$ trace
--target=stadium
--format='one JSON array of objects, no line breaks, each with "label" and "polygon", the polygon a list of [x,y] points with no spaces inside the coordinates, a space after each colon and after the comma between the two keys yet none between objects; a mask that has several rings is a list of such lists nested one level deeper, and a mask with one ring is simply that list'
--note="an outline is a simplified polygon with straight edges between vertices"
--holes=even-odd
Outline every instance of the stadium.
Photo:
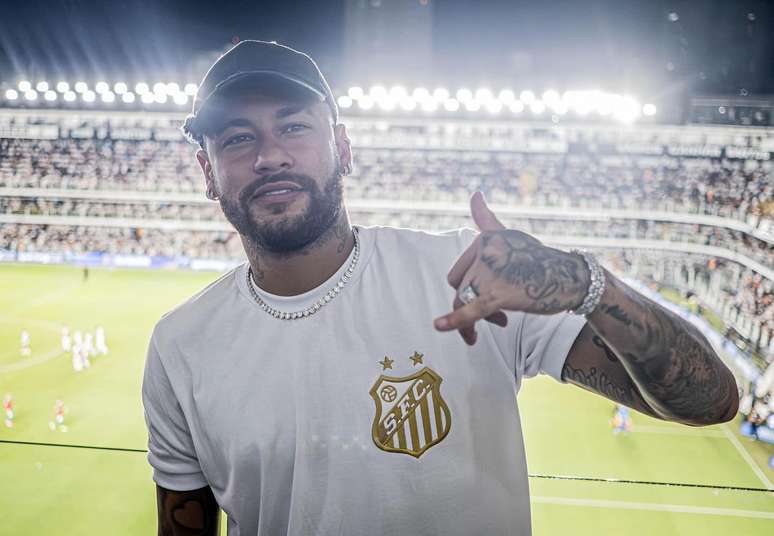
[{"label": "stadium", "polygon": [[[437,232],[474,227],[468,203],[473,192],[481,191],[502,223],[563,251],[578,247],[594,254],[611,274],[692,324],[704,335],[737,380],[740,414],[727,423],[691,428],[634,412],[624,433],[611,431],[612,402],[541,376],[522,383],[518,397],[528,467],[533,534],[771,535],[774,524],[774,102],[770,67],[774,58],[772,37],[755,37],[772,28],[774,10],[763,2],[749,2],[725,25],[747,25],[758,72],[741,93],[723,87],[711,96],[691,87],[646,94],[562,81],[550,84],[536,75],[530,88],[505,79],[483,85],[477,72],[422,78],[430,52],[424,36],[443,11],[427,2],[341,2],[349,49],[374,52],[347,62],[350,74],[336,68],[335,54],[324,48],[321,68],[333,64],[332,91],[353,147],[354,167],[343,183],[351,223],[360,227],[384,226]],[[1,534],[148,534],[156,530],[156,508],[141,390],[148,343],[159,318],[246,260],[242,241],[216,202],[209,200],[194,146],[180,131],[208,65],[241,39],[227,34],[183,70],[158,78],[152,62],[93,73],[38,68],[33,61],[0,63],[0,371],[5,426],[0,426]],[[690,37],[691,2],[665,2],[657,11],[671,31],[683,19]],[[16,57],[24,46],[18,32],[0,38],[0,59]],[[314,43],[282,32],[271,37],[315,56]],[[386,39],[397,21],[411,19],[414,24]],[[264,40],[264,35],[247,27],[241,35]]]}]

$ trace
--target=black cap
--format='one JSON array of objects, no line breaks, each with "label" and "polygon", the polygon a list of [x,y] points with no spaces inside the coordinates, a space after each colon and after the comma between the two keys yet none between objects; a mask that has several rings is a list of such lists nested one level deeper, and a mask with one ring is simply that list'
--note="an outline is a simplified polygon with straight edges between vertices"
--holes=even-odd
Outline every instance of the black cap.
[{"label": "black cap", "polygon": [[329,106],[335,122],[338,122],[338,110],[335,99],[327,82],[312,58],[306,54],[277,43],[254,40],[245,40],[240,42],[220,57],[210,68],[200,84],[194,100],[192,114],[186,119],[183,130],[186,135],[200,142],[201,130],[197,121],[214,97],[228,87],[247,80],[265,82],[278,85],[284,84],[289,88],[305,90],[314,95]]}]

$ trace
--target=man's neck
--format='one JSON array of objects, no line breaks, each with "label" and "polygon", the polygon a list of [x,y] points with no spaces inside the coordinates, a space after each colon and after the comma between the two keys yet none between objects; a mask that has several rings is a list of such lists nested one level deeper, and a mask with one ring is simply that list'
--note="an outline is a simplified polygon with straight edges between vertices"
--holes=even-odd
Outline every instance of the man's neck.
[{"label": "man's neck", "polygon": [[292,296],[304,293],[319,286],[337,272],[349,256],[354,246],[354,239],[347,213],[343,210],[337,222],[316,241],[303,251],[292,255],[275,255],[258,248],[243,236],[241,237],[252,271],[255,283],[263,290],[269,293],[282,296]]}]

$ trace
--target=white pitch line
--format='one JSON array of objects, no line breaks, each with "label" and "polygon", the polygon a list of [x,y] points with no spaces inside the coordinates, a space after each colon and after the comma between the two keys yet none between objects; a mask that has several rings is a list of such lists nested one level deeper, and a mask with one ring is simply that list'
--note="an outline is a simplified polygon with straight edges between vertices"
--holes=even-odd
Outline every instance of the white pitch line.
[{"label": "white pitch line", "polygon": [[724,423],[721,428],[725,432],[726,436],[731,442],[756,475],[766,488],[774,492],[774,485],[760,468],[744,447],[732,432],[728,429],[728,425]]},{"label": "white pitch line", "polygon": [[753,518],[774,519],[774,512],[707,507],[682,505],[635,502],[606,500],[586,499],[540,496],[533,496],[531,499],[533,503],[553,504],[605,508],[612,508],[633,510],[662,511],[677,513],[683,513]]},{"label": "white pitch line", "polygon": [[688,428],[675,428],[660,426],[648,426],[634,425],[632,431],[634,433],[644,433],[663,434],[687,436],[702,437],[726,438],[726,435],[720,430],[711,429],[707,430]]},{"label": "white pitch line", "polygon": [[2,366],[0,366],[0,374],[6,374],[4,373],[14,372],[35,366],[51,360],[63,354],[62,350],[56,349],[44,354],[29,358],[22,358],[22,360]]}]

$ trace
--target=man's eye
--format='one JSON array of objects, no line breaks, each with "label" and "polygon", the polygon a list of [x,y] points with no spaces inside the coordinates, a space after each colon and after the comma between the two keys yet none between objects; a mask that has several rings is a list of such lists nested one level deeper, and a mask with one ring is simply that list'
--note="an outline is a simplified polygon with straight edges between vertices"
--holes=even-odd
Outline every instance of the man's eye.
[{"label": "man's eye", "polygon": [[225,140],[223,144],[224,147],[242,142],[250,139],[252,137],[248,134],[240,134],[231,137]]},{"label": "man's eye", "polygon": [[297,133],[307,129],[309,128],[305,125],[297,123],[293,123],[295,124],[290,124],[284,127],[283,126],[282,132],[285,133]]}]

